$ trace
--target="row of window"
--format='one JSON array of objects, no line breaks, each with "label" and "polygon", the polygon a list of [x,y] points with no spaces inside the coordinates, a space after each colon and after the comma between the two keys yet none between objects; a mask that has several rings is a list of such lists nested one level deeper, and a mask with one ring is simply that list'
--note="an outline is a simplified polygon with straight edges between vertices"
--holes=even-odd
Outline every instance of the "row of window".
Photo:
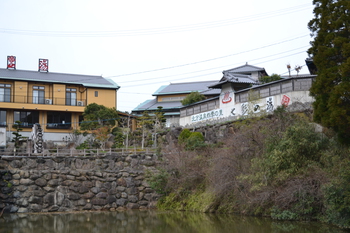
[{"label": "row of window", "polygon": [[[71,128],[71,113],[69,112],[62,112],[48,111],[47,114],[47,124],[46,128],[64,129],[68,129]],[[32,127],[35,123],[39,123],[39,111],[14,111],[14,122],[19,121],[21,122],[22,127],[26,128],[27,127]],[[6,111],[1,110],[0,113],[0,126],[6,126]]]},{"label": "row of window", "polygon": [[[32,103],[37,104],[45,104],[45,87],[43,86],[33,86],[32,98]],[[0,102],[11,102],[11,85],[9,84],[1,84],[0,82]],[[77,89],[75,88],[66,88],[66,105],[75,106],[77,105]],[[98,92],[96,91],[95,90],[95,94],[96,98],[98,96]]]}]

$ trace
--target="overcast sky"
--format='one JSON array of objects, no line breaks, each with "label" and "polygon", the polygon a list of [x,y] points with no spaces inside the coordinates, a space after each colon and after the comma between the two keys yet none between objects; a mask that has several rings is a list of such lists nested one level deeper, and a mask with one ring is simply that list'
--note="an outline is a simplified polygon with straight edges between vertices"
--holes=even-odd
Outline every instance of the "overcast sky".
[{"label": "overcast sky", "polygon": [[161,86],[171,83],[212,80],[220,80],[223,71],[242,65],[246,63],[265,68],[268,74],[287,74],[287,63],[293,68],[297,65],[303,66],[301,73],[309,74],[305,61],[311,38],[306,24],[313,18],[313,9],[312,0],[242,0],[178,0],[174,1],[160,0],[32,0],[0,0],[0,68],[6,68],[6,59],[8,55],[15,55],[17,59],[17,69],[28,70],[37,70],[39,57],[49,59],[49,72],[56,72],[95,75],[111,78],[119,85],[117,109],[123,111],[130,111],[145,100],[155,98],[151,95]]}]

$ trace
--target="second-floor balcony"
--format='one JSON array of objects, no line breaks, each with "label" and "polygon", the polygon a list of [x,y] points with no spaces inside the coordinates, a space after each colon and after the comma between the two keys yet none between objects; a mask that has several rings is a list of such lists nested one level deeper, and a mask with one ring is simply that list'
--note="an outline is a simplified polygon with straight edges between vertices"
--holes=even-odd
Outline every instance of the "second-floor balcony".
[{"label": "second-floor balcony", "polygon": [[84,99],[70,98],[50,98],[34,96],[13,95],[8,95],[0,94],[0,102],[16,103],[33,104],[57,105],[74,106],[82,106],[82,107],[86,106],[86,100]]}]

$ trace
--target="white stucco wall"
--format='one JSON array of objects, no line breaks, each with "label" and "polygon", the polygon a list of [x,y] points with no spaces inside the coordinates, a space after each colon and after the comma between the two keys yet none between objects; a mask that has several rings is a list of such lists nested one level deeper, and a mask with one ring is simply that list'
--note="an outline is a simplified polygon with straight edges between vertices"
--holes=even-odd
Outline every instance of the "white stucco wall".
[{"label": "white stucco wall", "polygon": [[[282,105],[282,100],[287,106],[295,103],[293,102],[308,103],[313,102],[313,98],[309,95],[309,91],[294,91],[288,92],[281,94],[266,97],[258,99],[254,99],[250,101],[244,102],[234,102],[235,96],[233,91],[230,87],[226,86],[222,90],[220,97],[220,107],[214,110],[206,112],[180,118],[180,125],[183,126],[190,125],[196,123],[200,121],[211,121],[216,120],[221,118],[234,117],[239,117],[253,113],[264,112],[271,112],[277,108],[277,107]],[[214,115],[214,117],[203,117],[203,114],[209,114],[213,115],[212,112],[216,112],[215,111],[219,113]],[[230,97],[233,100],[228,101]],[[249,112],[244,112],[245,109]],[[202,114],[202,117],[199,116]]]}]

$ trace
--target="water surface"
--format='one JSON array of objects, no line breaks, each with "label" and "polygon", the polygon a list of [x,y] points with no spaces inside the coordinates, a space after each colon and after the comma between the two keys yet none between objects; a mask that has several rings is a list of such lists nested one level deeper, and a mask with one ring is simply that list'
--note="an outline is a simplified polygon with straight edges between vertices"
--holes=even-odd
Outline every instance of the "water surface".
[{"label": "water surface", "polygon": [[47,233],[51,232],[58,233],[96,233],[122,232],[131,233],[164,233],[249,233],[282,233],[286,232],[301,233],[342,233],[350,231],[340,229],[329,225],[316,222],[275,221],[268,218],[248,217],[234,215],[185,212],[141,211],[127,211],[125,212],[90,212],[68,213],[40,214],[5,214],[0,220],[0,233],[6,232],[7,233]]}]

